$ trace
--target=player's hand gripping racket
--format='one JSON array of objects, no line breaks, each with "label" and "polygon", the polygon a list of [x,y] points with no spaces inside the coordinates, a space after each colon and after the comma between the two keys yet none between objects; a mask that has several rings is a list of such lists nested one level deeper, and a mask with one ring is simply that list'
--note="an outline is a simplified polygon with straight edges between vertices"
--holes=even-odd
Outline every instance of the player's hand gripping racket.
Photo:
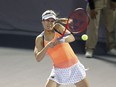
[{"label": "player's hand gripping racket", "polygon": [[72,33],[71,34],[78,34],[84,32],[86,30],[89,23],[89,17],[87,12],[82,8],[78,8],[76,9],[70,14],[66,23],[65,30],[63,32],[61,36],[61,38],[65,36],[69,35],[69,34],[65,34],[66,30],[68,30]]}]

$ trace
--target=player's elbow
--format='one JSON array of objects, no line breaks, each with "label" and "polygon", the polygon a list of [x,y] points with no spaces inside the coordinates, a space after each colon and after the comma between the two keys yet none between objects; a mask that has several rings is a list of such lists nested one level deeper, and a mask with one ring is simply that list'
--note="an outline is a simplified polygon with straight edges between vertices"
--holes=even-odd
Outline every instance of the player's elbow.
[{"label": "player's elbow", "polygon": [[35,57],[37,62],[40,62],[42,58],[40,58],[38,54],[35,53]]},{"label": "player's elbow", "polygon": [[75,41],[75,37],[72,35],[71,34],[70,41],[70,42],[74,42]]},{"label": "player's elbow", "polygon": [[73,38],[72,42],[73,42],[77,39]]},{"label": "player's elbow", "polygon": [[76,39],[73,37],[71,42],[74,42]]},{"label": "player's elbow", "polygon": [[75,41],[75,38],[71,38],[67,40],[67,39],[64,41],[70,43]]},{"label": "player's elbow", "polygon": [[36,60],[37,62],[41,62],[42,58],[36,56]]},{"label": "player's elbow", "polygon": [[65,42],[70,42],[68,43],[73,42],[75,41],[75,39],[73,35],[72,35],[69,36],[69,37],[65,39]]},{"label": "player's elbow", "polygon": [[37,58],[36,57],[36,61],[39,62],[42,60]]},{"label": "player's elbow", "polygon": [[40,62],[41,61],[40,54],[37,50],[34,50],[34,54],[37,61],[38,62]]}]

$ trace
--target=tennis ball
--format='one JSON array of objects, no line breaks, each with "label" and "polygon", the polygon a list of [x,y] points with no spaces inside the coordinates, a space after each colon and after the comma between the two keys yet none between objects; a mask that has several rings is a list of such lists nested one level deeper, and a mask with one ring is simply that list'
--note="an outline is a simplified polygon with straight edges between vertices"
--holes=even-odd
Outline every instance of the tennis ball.
[{"label": "tennis ball", "polygon": [[88,36],[85,34],[84,33],[81,37],[82,40],[84,41],[88,40]]}]

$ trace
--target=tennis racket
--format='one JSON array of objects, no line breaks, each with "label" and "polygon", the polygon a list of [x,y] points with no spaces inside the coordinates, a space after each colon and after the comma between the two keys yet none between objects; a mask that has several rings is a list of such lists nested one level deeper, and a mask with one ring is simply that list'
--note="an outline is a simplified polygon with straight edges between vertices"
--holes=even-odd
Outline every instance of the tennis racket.
[{"label": "tennis racket", "polygon": [[68,30],[72,33],[71,34],[78,34],[84,32],[86,30],[89,23],[89,19],[90,21],[88,13],[86,12],[87,11],[82,8],[78,8],[76,9],[70,13],[70,16],[69,14],[68,19],[66,23],[65,29],[62,34],[61,37],[61,38],[65,36],[69,35],[69,34],[65,34],[66,30]]}]

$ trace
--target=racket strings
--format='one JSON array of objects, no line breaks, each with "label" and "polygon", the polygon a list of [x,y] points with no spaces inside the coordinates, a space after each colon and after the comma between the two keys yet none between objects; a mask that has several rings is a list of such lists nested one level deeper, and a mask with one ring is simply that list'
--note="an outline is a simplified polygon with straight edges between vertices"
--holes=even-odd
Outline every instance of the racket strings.
[{"label": "racket strings", "polygon": [[68,27],[70,30],[71,31],[74,33],[79,33],[85,30],[88,24],[89,18],[87,17],[87,13],[85,11],[82,10],[76,11],[72,13],[69,17],[69,19],[73,20],[69,23]]}]

